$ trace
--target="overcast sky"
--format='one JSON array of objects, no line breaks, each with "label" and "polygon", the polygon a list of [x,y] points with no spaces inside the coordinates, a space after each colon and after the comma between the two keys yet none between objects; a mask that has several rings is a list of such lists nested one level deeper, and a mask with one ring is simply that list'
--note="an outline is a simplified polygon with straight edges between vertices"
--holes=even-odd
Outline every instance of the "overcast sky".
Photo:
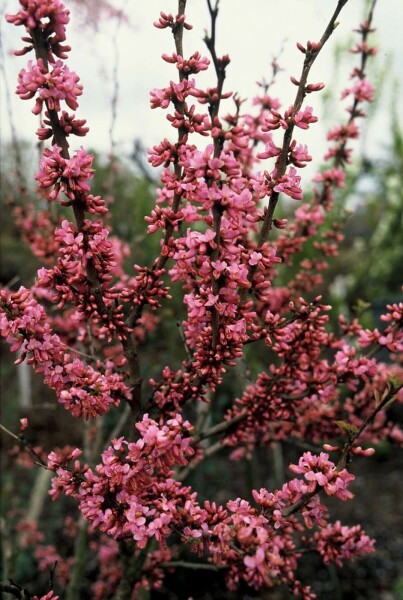
[{"label": "overcast sky", "polygon": [[[270,59],[283,46],[280,64],[287,70],[280,75],[272,94],[279,97],[285,108],[292,102],[296,89],[289,81],[289,75],[299,76],[303,57],[294,44],[319,39],[336,5],[336,0],[221,0],[217,31],[217,54],[230,54],[231,62],[228,68],[225,89],[235,91],[243,98],[252,99],[257,90],[256,82],[264,77],[270,78]],[[149,107],[149,89],[164,87],[178,76],[175,68],[161,60],[161,54],[174,52],[173,40],[169,30],[156,30],[151,23],[158,18],[160,10],[175,12],[176,1],[172,0],[115,0],[114,4],[125,9],[130,19],[130,26],[121,25],[117,36],[119,88],[118,111],[115,133],[118,148],[130,153],[134,138],[140,138],[145,146],[153,145],[164,137],[176,139],[166,120],[166,111],[158,110],[151,111]],[[112,40],[117,24],[112,20],[101,23],[99,31],[79,27],[80,20],[73,13],[68,32],[68,41],[73,49],[68,60],[69,68],[77,72],[85,88],[76,116],[86,118],[91,131],[85,139],[77,138],[76,147],[83,145],[105,151],[109,149],[109,132],[111,117],[112,76],[114,49]],[[393,82],[402,77],[403,65],[403,12],[400,0],[378,0],[375,16],[380,51],[377,60],[378,68],[386,64],[388,77],[383,87],[385,92],[377,119],[372,124],[365,138],[366,149],[373,156],[380,155],[389,138],[388,124]],[[355,58],[348,54],[343,54],[338,75],[334,69],[335,47],[352,39],[352,29],[361,21],[364,1],[349,0],[340,17],[340,24],[315,63],[310,78],[311,82],[323,81],[338,97]],[[21,28],[2,23],[6,75],[12,94],[12,109],[17,130],[22,137],[32,141],[38,118],[30,113],[34,101],[21,101],[14,93],[17,74],[31,56],[19,57],[10,56],[10,50],[21,45],[17,36],[22,34]],[[202,39],[209,22],[206,0],[188,0],[187,16],[194,29],[184,34],[184,51],[187,56],[196,50],[208,55]],[[322,155],[325,149],[322,129],[318,124],[309,133],[298,131],[298,140],[309,145],[312,153]],[[10,131],[3,90],[2,97],[2,135],[4,140],[9,139]],[[212,70],[197,76],[198,87],[215,84]],[[321,111],[320,93],[308,97],[307,105],[313,105],[317,113]],[[3,7],[4,12],[16,12],[17,0],[4,0]],[[232,109],[231,100],[223,108],[224,113]],[[399,112],[403,111],[403,102],[399,98]]]}]

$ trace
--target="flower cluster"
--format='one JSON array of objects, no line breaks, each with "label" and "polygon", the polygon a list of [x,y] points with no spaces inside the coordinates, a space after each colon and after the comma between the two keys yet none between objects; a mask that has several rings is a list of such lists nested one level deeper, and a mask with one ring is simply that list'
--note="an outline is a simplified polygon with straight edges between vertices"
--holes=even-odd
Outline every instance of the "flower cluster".
[{"label": "flower cluster", "polygon": [[317,549],[322,557],[325,564],[334,563],[342,567],[342,560],[351,560],[355,558],[374,551],[374,541],[368,537],[359,525],[351,527],[341,525],[340,521],[336,521],[334,524],[330,524],[320,531],[314,534],[314,538],[317,545]]},{"label": "flower cluster", "polygon": [[[278,581],[291,584],[296,595],[301,593],[305,599],[312,598],[309,588],[304,588],[294,575],[300,555],[293,536],[304,528],[289,511],[295,503],[306,497],[311,499],[304,503],[302,514],[305,526],[310,528],[315,524],[323,527],[327,521],[325,508],[314,494],[323,490],[344,500],[351,496],[346,486],[355,478],[345,470],[338,471],[325,453],[317,456],[305,452],[298,465],[290,465],[291,470],[304,476],[305,481],[296,478],[284,485],[281,490],[271,493],[263,488],[259,491],[253,490],[253,497],[258,507],[254,508],[246,501],[239,498],[228,502],[226,509],[206,502],[200,507],[195,493],[172,479],[172,467],[179,464],[184,466],[195,452],[190,448],[192,427],[178,415],[161,426],[144,414],[142,421],[136,425],[140,435],[138,442],[130,443],[122,438],[116,439],[102,455],[102,463],[93,470],[77,462],[81,452],[77,450],[59,455],[53,452],[49,457],[49,468],[57,472],[52,484],[52,495],[55,500],[62,491],[73,496],[79,501],[81,511],[93,528],[97,528],[118,540],[129,536],[135,540],[138,547],[144,548],[150,538],[155,538],[164,546],[173,530],[181,532],[182,540],[198,553],[208,552],[214,564],[227,568],[227,583],[230,589],[236,590],[241,579],[256,589],[273,587]],[[334,542],[336,561],[360,555],[374,544],[358,527],[352,529],[341,527],[338,521],[334,526],[330,525],[315,537],[319,552],[330,560],[331,529],[341,529]],[[116,552],[116,547],[112,546],[111,551]],[[100,589],[105,589],[105,582]]]},{"label": "flower cluster", "polygon": [[298,465],[291,465],[290,468],[294,473],[302,474],[308,483],[306,492],[310,494],[317,491],[318,486],[322,487],[327,495],[334,495],[343,501],[352,498],[351,492],[347,490],[347,486],[355,477],[349,473],[345,469],[338,471],[333,463],[329,461],[329,457],[326,453],[322,453],[318,456],[314,456],[309,451],[300,458]]},{"label": "flower cluster", "polygon": [[30,99],[36,96],[36,102],[32,112],[39,115],[42,111],[44,102],[49,110],[60,111],[60,101],[65,101],[69,108],[76,110],[78,106],[77,97],[82,94],[82,85],[78,83],[79,77],[59,60],[53,66],[52,71],[49,72],[40,58],[35,65],[31,60],[28,64],[28,70],[22,69],[19,74],[19,83],[16,92],[22,99]]},{"label": "flower cluster", "polygon": [[53,61],[53,55],[62,59],[66,59],[66,53],[70,50],[70,46],[63,46],[62,44],[66,39],[66,26],[69,21],[69,12],[60,0],[21,0],[19,12],[13,15],[6,15],[6,20],[11,23],[17,26],[24,26],[29,36],[22,40],[30,44],[14,54],[18,55],[22,55],[32,50],[34,46],[34,36],[39,31],[46,42],[47,52],[49,60]]},{"label": "flower cluster", "polygon": [[186,495],[187,490],[171,478],[173,465],[187,465],[187,457],[194,455],[194,451],[190,445],[191,439],[189,434],[193,428],[178,415],[161,427],[146,414],[136,427],[140,435],[138,442],[130,443],[123,438],[113,440],[111,445],[102,455],[102,464],[97,465],[95,472],[89,468],[82,467],[76,462],[74,469],[66,468],[65,463],[76,458],[81,453],[77,450],[67,457],[59,458],[56,454],[49,455],[49,467],[57,472],[52,484],[52,495],[55,500],[61,492],[75,495],[79,503],[82,514],[95,527],[117,539],[128,535],[134,539],[140,548],[145,547],[149,538],[154,537],[160,542],[171,534],[171,527],[178,519],[181,501]]},{"label": "flower cluster", "polygon": [[372,331],[367,329],[359,331],[359,343],[362,349],[372,344],[377,344],[382,347],[386,347],[390,352],[398,354],[403,352],[403,302],[387,305],[387,313],[381,316],[381,320],[388,324],[382,333],[376,328]]},{"label": "flower cluster", "polygon": [[19,351],[20,356],[16,362],[20,364],[25,358],[43,378],[45,383],[56,392],[59,402],[75,416],[86,419],[106,412],[112,405],[117,406],[120,400],[128,396],[128,390],[120,373],[107,371],[103,373],[86,364],[79,358],[68,352],[58,335],[53,332],[48,322],[44,308],[35,300],[27,289],[21,287],[18,292],[11,294],[0,291],[0,333],[11,345],[12,352]]}]

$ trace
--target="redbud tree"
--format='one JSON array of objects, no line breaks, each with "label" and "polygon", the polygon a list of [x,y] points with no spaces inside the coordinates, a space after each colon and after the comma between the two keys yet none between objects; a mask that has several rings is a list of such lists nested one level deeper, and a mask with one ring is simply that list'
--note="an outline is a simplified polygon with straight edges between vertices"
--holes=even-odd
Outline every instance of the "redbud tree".
[{"label": "redbud tree", "polygon": [[[88,131],[85,119],[75,117],[83,87],[77,74],[68,67],[68,10],[60,0],[18,0],[14,14],[5,15],[8,22],[23,29],[23,47],[14,54],[31,58],[19,74],[16,92],[42,120],[36,135],[44,149],[36,179],[39,208],[16,214],[23,238],[43,264],[32,286],[0,290],[1,332],[20,362],[27,361],[56,399],[76,419],[85,421],[83,447],[63,446],[47,455],[27,442],[28,420],[23,417],[20,432],[7,431],[31,459],[31,467],[52,471],[50,496],[56,503],[68,496],[80,515],[75,521],[67,513],[65,525],[76,542],[72,555],[62,557],[56,545],[46,545],[35,524],[22,519],[18,532],[33,549],[39,570],[49,573],[49,589],[8,578],[0,588],[15,597],[48,600],[59,598],[141,598],[164,592],[165,576],[183,568],[219,572],[230,597],[263,596],[276,586],[306,600],[316,597],[308,581],[302,581],[297,570],[304,554],[318,554],[324,564],[341,564],[374,551],[374,544],[359,524],[349,527],[331,519],[326,504],[327,495],[351,502],[351,459],[365,461],[382,439],[401,446],[403,431],[391,421],[386,410],[393,401],[402,402],[403,302],[385,306],[382,328],[365,329],[358,320],[340,316],[337,326],[331,326],[331,308],[317,292],[324,271],[342,242],[341,224],[327,218],[351,160],[351,141],[359,137],[367,103],[373,100],[374,90],[366,75],[367,63],[376,51],[371,42],[374,0],[363,23],[355,30],[354,67],[347,87],[341,94],[347,115],[328,132],[329,147],[309,193],[302,191],[300,171],[312,160],[303,133],[318,121],[308,99],[326,85],[312,80],[311,69],[335,30],[346,0],[336,0],[325,31],[315,40],[297,44],[301,59],[299,72],[291,74],[290,92],[295,100],[282,104],[272,93],[279,64],[273,60],[273,81],[261,83],[251,111],[224,85],[230,56],[216,54],[218,4],[206,0],[211,23],[205,38],[206,52],[186,52],[186,32],[192,28],[191,4],[186,14],[186,0],[179,0],[171,13],[161,12],[154,25],[166,36],[167,49],[162,58],[172,69],[171,82],[151,91],[152,118],[169,120],[173,134],[147,151],[160,182],[146,220],[147,233],[160,239],[160,250],[147,265],[137,263],[126,269],[127,246],[111,232],[108,202],[92,192],[93,158],[80,143]],[[226,470],[259,448],[271,448],[284,441],[308,448],[289,467],[288,477],[277,489],[253,489],[220,505],[214,497],[203,500],[188,482],[217,450],[226,449]],[[170,364],[160,364],[157,377],[145,379],[141,353],[145,337],[160,328],[162,311],[179,288],[186,315],[178,331],[184,353],[180,365],[175,355]],[[245,378],[243,392],[228,401],[221,416],[212,421],[211,397],[220,398],[224,380],[247,355],[248,347],[261,345],[266,367],[252,379]],[[209,69],[215,83],[207,89],[198,84],[198,74]],[[280,210],[286,196],[294,200],[287,219]],[[379,360],[380,349],[389,352],[389,362]],[[309,243],[315,252],[309,259],[303,254]],[[119,416],[112,427],[107,419],[114,411]],[[166,339],[167,350],[178,342]]]}]

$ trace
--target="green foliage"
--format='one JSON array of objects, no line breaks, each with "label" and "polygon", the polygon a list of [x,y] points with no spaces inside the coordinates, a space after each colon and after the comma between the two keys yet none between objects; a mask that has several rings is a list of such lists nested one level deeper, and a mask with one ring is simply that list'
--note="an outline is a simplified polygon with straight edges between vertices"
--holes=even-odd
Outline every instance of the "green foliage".
[{"label": "green foliage", "polygon": [[359,177],[354,188],[345,191],[358,196],[358,206],[356,212],[349,220],[346,230],[346,239],[342,247],[339,265],[343,267],[343,272],[349,272],[350,281],[347,287],[346,301],[351,307],[358,299],[372,303],[378,299],[392,298],[399,295],[402,283],[400,267],[403,263],[403,247],[401,240],[403,225],[403,144],[402,131],[396,122],[392,127],[392,145],[389,151],[389,157],[380,163],[366,161],[363,175],[369,184],[367,192],[359,194]]}]

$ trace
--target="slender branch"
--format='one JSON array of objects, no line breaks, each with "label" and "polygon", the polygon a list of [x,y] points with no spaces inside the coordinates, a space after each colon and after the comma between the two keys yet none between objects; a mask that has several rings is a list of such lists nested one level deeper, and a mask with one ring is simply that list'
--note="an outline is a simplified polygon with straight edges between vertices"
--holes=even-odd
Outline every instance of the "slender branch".
[{"label": "slender branch", "polygon": [[[342,454],[336,466],[336,471],[342,471],[351,460],[352,450],[355,443],[366,428],[374,419],[378,413],[390,403],[399,391],[403,388],[403,383],[398,386],[391,386],[380,402],[371,412],[358,429],[349,438],[343,449]],[[316,489],[316,490],[305,495],[300,499],[282,511],[282,517],[288,517],[297,512],[308,503],[311,498],[323,491],[323,489]]]},{"label": "slender branch", "polygon": [[[211,21],[211,31],[210,36],[205,36],[205,42],[212,58],[216,73],[217,79],[216,94],[217,100],[211,102],[209,106],[212,127],[216,126],[215,122],[218,116],[223,88],[226,75],[226,67],[229,61],[226,57],[219,59],[216,52],[216,22],[218,14],[218,0],[213,8],[210,0],[207,0]],[[219,202],[215,202],[212,208],[213,224],[215,235],[215,246],[211,252],[210,263],[219,260],[221,237],[221,221],[223,209]],[[212,330],[212,348],[214,349],[219,342],[219,325],[220,323],[218,309],[213,305],[211,308]],[[219,157],[222,150],[223,139],[219,136],[214,136],[214,157]],[[219,283],[212,273],[211,278],[213,295],[218,296],[220,288]],[[214,269],[211,265],[211,273]]]},{"label": "slender branch", "polygon": [[5,433],[14,439],[25,448],[28,449],[31,454],[35,457],[38,462],[36,464],[45,468],[48,468],[47,461],[46,463],[40,455],[26,439],[23,435],[17,435],[12,432],[0,423],[0,429]]},{"label": "slender branch", "polygon": [[[131,398],[127,400],[131,407],[134,414],[135,418],[140,417],[141,413],[141,395],[142,381],[140,373],[140,365],[135,341],[132,335],[127,336],[126,328],[124,328],[122,339],[122,343],[129,367],[130,372]],[[95,265],[92,259],[88,258],[86,262],[86,273],[89,284],[90,292],[94,296],[98,311],[100,315],[106,315],[109,319],[112,311],[105,304],[103,297],[101,285]],[[67,137],[60,124],[58,114],[56,110],[50,107],[48,100],[46,100],[46,106],[54,137],[55,142],[61,149],[61,154],[67,161],[70,157]],[[75,219],[78,230],[83,233],[84,248],[88,250],[88,237],[84,229],[85,219],[85,206],[80,194],[76,194],[72,206]],[[35,53],[37,60],[41,59],[46,69],[49,70],[49,66],[46,47],[46,43],[44,39],[42,30],[38,27],[32,31],[32,36]]]},{"label": "slender branch", "polygon": [[135,553],[135,547],[133,541],[126,542],[122,541],[120,543],[120,554],[122,566],[122,576],[117,590],[114,596],[114,600],[127,600],[132,597],[133,589],[136,583],[140,581],[147,555],[147,549],[142,549],[137,556]]},{"label": "slender branch", "polygon": [[212,406],[212,402],[210,398],[209,400],[203,403],[198,403],[196,407],[197,413],[197,419],[195,425],[195,431],[198,432],[202,430],[208,418],[213,411]]},{"label": "slender branch", "polygon": [[206,449],[205,449],[202,457],[191,462],[184,468],[177,472],[176,478],[178,481],[182,481],[186,479],[190,473],[198,467],[201,462],[215,454],[221,450],[225,448],[221,441],[217,441],[217,442],[213,444]]},{"label": "slender branch", "polygon": [[20,586],[11,580],[9,580],[9,583],[0,582],[0,591],[10,594],[16,598],[20,600],[32,600],[32,594],[25,588]]},{"label": "slender branch", "polygon": [[[78,520],[78,530],[74,545],[74,560],[69,581],[67,587],[66,596],[66,600],[74,600],[79,597],[88,553],[88,523],[81,514]],[[93,464],[95,458],[99,453],[99,446],[101,442],[100,427],[101,420],[98,420],[94,423],[97,428],[97,435],[95,437],[95,444],[92,438],[91,425],[88,421],[84,423],[83,434],[83,458],[87,464]]]},{"label": "slender branch", "polygon": [[226,431],[239,422],[245,419],[249,413],[245,412],[235,416],[231,419],[224,421],[214,426],[207,430],[201,432],[194,437],[194,444],[198,443],[203,440],[208,438],[219,434]]},{"label": "slender branch", "polygon": [[177,560],[178,561],[170,561],[159,565],[160,567],[168,569],[171,568],[182,568],[192,570],[207,570],[218,571],[229,567],[224,566],[220,566],[207,563],[195,563]]},{"label": "slender branch", "polygon": [[[337,26],[337,18],[348,0],[339,0],[336,8],[320,40],[318,49],[306,49],[305,58],[299,82],[297,93],[293,104],[292,117],[301,109],[303,101],[306,95],[306,89],[308,76],[313,65],[323,47],[334,31]],[[280,179],[285,173],[288,163],[288,155],[295,125],[291,120],[289,125],[283,136],[283,142],[282,149],[276,164],[277,170],[276,180]],[[273,191],[269,201],[269,205],[267,210],[262,228],[260,233],[258,245],[261,246],[267,238],[271,227],[274,213],[280,194]]]},{"label": "slender branch", "polygon": [[53,475],[51,470],[45,469],[39,469],[36,474],[35,483],[34,483],[30,497],[26,518],[27,521],[37,524],[40,516],[42,512],[45,501],[47,498],[51,479]]},{"label": "slender branch", "polygon": [[[176,52],[179,56],[183,57],[183,28],[184,30],[183,24],[177,24],[173,30],[173,33],[175,42]],[[185,13],[187,0],[178,0],[178,16],[183,16]],[[184,75],[181,73],[182,80]]]},{"label": "slender branch", "polygon": [[[271,192],[268,206],[265,210],[263,223],[258,240],[258,247],[262,246],[267,239],[272,226],[275,210],[281,193],[273,190],[276,184],[285,174],[289,161],[288,157],[293,134],[295,126],[293,119],[294,115],[301,109],[304,99],[307,93],[306,87],[309,73],[315,61],[323,47],[337,26],[337,18],[348,0],[338,0],[337,6],[318,44],[315,48],[306,50],[304,61],[296,95],[292,107],[292,111],[287,124],[288,126],[283,136],[283,141],[281,151],[275,165],[276,171],[276,177],[275,182],[270,182]],[[256,264],[249,267],[248,280],[252,282],[257,268]],[[246,301],[248,291],[245,287],[240,294],[242,303]]]},{"label": "slender branch", "polygon": [[[372,0],[372,1],[366,22],[368,26],[363,30],[361,30],[363,48],[365,48],[367,39],[370,33],[370,25],[372,21],[375,7],[377,0]],[[346,147],[348,140],[346,137],[340,144],[337,153],[334,158],[333,165],[336,167],[341,166],[345,163]],[[355,97],[350,112],[350,116],[347,122],[347,127],[352,123],[359,113],[357,109],[362,100]],[[364,78],[366,65],[369,56],[369,52],[361,51],[361,63],[358,71],[360,74],[360,78]],[[320,196],[319,203],[323,203],[326,197],[326,186],[324,185]]]},{"label": "slender branch", "polygon": [[88,523],[81,514],[78,525],[78,530],[74,546],[74,562],[66,593],[66,600],[75,600],[80,597],[80,591],[84,573],[88,546]]},{"label": "slender branch", "polygon": [[118,438],[128,420],[131,413],[130,406],[126,405],[118,422],[112,431],[107,437],[105,444],[105,450],[110,444],[110,440]]},{"label": "slender branch", "polygon": [[[163,269],[168,260],[169,254],[167,250],[169,243],[174,232],[174,225],[168,218],[165,222],[165,232],[161,247],[161,252],[153,268],[147,288],[148,289],[152,288],[158,278],[154,273]],[[172,30],[174,38],[176,53],[183,58],[183,37],[184,23],[176,23]],[[126,320],[126,325],[131,328],[140,317],[144,308],[145,299],[135,306]],[[178,213],[182,195],[175,191],[172,203],[172,209],[173,213]],[[174,174],[177,181],[182,180],[182,168],[179,164],[178,158],[176,158],[174,164]],[[178,128],[178,137],[177,144],[183,143],[187,135],[187,130],[183,125]],[[187,0],[178,0],[178,17],[183,16],[185,12]],[[184,115],[185,111],[185,102],[175,101],[175,109],[180,115]],[[181,82],[187,75],[183,72],[179,70],[179,81]]]},{"label": "slender branch", "polygon": [[343,449],[342,455],[336,467],[337,471],[343,470],[347,465],[351,458],[351,453],[355,443],[360,436],[370,423],[375,419],[376,415],[388,405],[394,398],[399,391],[403,388],[403,383],[395,387],[394,385],[388,384],[388,389],[377,406],[372,411],[362,423],[356,432],[352,433],[349,438]]}]

